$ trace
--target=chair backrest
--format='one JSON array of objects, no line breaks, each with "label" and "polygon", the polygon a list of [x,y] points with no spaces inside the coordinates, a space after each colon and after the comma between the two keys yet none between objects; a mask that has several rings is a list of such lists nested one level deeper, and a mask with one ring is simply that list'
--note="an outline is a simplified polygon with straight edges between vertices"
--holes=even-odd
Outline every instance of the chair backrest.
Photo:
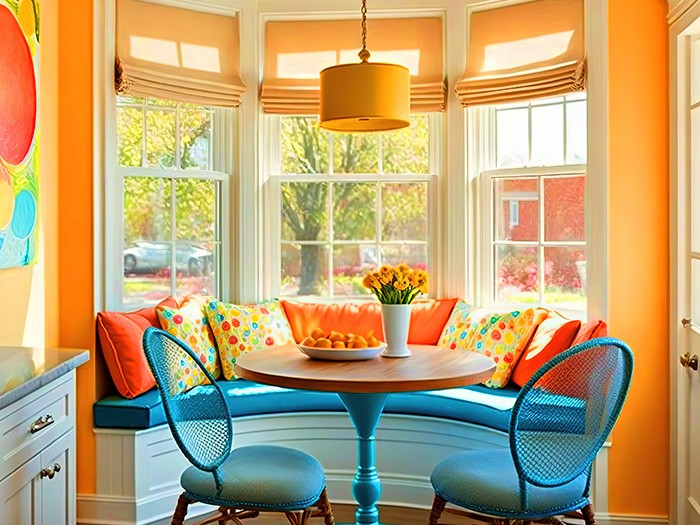
[{"label": "chair backrest", "polygon": [[633,354],[624,342],[610,337],[591,340],[570,349],[547,362],[522,389],[513,408],[510,424],[510,440],[511,452],[520,478],[538,486],[557,486],[570,482],[589,468],[613,427],[620,413],[629,388],[633,366]]},{"label": "chair backrest", "polygon": [[[184,343],[162,330],[155,328],[147,328],[143,337],[143,348],[150,368],[156,380],[161,396],[167,420],[178,446],[191,463],[202,470],[213,472],[218,485],[220,481],[216,470],[230,454],[233,441],[233,429],[231,416],[222,390],[191,349]],[[177,384],[178,380],[173,371],[178,369],[182,366],[198,367],[211,384],[200,386],[185,392],[178,392]]]}]

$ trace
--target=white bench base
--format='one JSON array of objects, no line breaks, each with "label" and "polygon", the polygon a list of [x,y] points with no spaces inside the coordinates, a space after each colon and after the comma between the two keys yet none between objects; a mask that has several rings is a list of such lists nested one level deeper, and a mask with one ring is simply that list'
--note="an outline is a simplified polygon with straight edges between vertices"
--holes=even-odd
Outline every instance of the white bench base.
[{"label": "white bench base", "polygon": [[[149,430],[95,429],[97,442],[96,495],[78,495],[78,524],[85,525],[158,525],[168,523],[181,490],[179,483],[180,474],[189,464],[178,448],[166,424]],[[430,508],[433,494],[428,477],[434,466],[443,458],[459,451],[509,446],[507,433],[476,425],[443,419],[406,415],[384,414],[377,432],[377,465],[382,484],[381,504],[405,507]],[[346,414],[335,412],[315,412],[254,416],[234,419],[234,447],[256,444],[276,444],[301,449],[315,456],[324,466],[328,482],[328,491],[332,502],[353,503],[349,487],[355,473],[355,433]],[[605,488],[605,496],[592,491],[598,510],[604,513],[607,509],[607,467],[607,448],[599,455],[593,487]],[[190,507],[189,518],[212,511],[212,507],[197,505]]]}]

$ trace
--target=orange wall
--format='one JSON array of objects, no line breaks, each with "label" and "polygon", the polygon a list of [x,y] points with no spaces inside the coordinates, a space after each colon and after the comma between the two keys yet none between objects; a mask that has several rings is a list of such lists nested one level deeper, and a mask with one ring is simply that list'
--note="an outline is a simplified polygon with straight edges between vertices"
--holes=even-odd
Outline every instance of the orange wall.
[{"label": "orange wall", "polygon": [[668,351],[669,345],[669,171],[668,28],[666,18],[668,8],[666,0],[609,0],[610,191],[609,244],[609,317],[611,334],[628,342],[635,353],[635,370],[630,395],[614,433],[609,465],[609,507],[612,514],[669,515],[669,379]]},{"label": "orange wall", "polygon": [[38,261],[34,266],[0,270],[0,289],[2,296],[0,303],[0,346],[54,346],[58,344],[58,246],[57,239],[58,205],[57,191],[58,181],[57,163],[58,137],[57,93],[56,89],[58,65],[58,26],[56,22],[57,0],[45,0],[42,4],[41,31],[41,61],[39,81],[39,100],[41,108],[39,116],[39,145],[40,149],[39,196],[40,215]]},{"label": "orange wall", "polygon": [[[59,79],[59,119],[60,149],[59,160],[60,184],[58,190],[60,219],[58,229],[59,251],[59,285],[61,292],[59,299],[60,317],[59,330],[60,344],[65,347],[94,349],[93,266],[93,187],[92,142],[92,1],[82,0],[79,10],[74,2],[61,0],[58,15],[60,32],[59,53],[60,66]],[[95,441],[92,428],[92,405],[95,399],[95,362],[93,353],[90,361],[78,369],[77,424],[78,442],[77,469],[78,493],[95,493]]]}]

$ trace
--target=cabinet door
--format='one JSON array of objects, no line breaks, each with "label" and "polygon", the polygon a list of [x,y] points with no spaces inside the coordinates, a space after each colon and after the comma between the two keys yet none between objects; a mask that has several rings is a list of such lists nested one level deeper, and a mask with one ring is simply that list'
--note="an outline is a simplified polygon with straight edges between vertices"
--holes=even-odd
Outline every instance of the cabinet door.
[{"label": "cabinet door", "polygon": [[0,482],[0,523],[11,525],[42,525],[42,509],[37,500],[41,497],[41,485],[39,475],[41,468],[40,456],[35,456]]},{"label": "cabinet door", "polygon": [[53,443],[41,453],[41,465],[42,471],[40,475],[41,491],[40,509],[44,525],[72,525],[76,522],[75,515],[75,478],[74,434],[72,430]]}]

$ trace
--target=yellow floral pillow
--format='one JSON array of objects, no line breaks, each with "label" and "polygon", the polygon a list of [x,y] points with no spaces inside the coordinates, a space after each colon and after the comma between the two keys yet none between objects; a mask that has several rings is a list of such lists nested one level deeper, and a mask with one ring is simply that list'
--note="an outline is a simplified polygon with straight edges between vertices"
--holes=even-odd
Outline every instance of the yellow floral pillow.
[{"label": "yellow floral pillow", "polygon": [[[216,380],[221,376],[221,369],[213,335],[209,325],[206,310],[210,297],[188,296],[180,304],[177,309],[160,304],[155,308],[162,329],[188,345]],[[184,354],[182,359],[177,363],[172,365],[170,371],[178,379],[173,394],[183,392],[208,381],[205,374]]]},{"label": "yellow floral pillow", "polygon": [[523,311],[514,311],[506,313],[501,313],[485,310],[476,310],[470,313],[469,327],[474,327],[473,334],[468,346],[473,351],[492,358],[496,364],[497,369],[490,379],[484,382],[485,386],[496,388],[501,388],[507,385],[518,361],[527,344],[534,320],[534,309],[530,308]]},{"label": "yellow floral pillow", "polygon": [[470,313],[475,310],[475,307],[460,300],[455,306],[443,330],[440,338],[438,342],[438,347],[453,349],[467,349],[472,337],[476,326],[472,326],[472,317],[470,317]]},{"label": "yellow floral pillow", "polygon": [[224,375],[226,379],[235,379],[234,368],[235,360],[239,355],[268,347],[295,343],[290,326],[279,302],[272,302],[255,305],[244,306],[212,301],[207,308],[207,315],[217,343],[221,360]]}]

